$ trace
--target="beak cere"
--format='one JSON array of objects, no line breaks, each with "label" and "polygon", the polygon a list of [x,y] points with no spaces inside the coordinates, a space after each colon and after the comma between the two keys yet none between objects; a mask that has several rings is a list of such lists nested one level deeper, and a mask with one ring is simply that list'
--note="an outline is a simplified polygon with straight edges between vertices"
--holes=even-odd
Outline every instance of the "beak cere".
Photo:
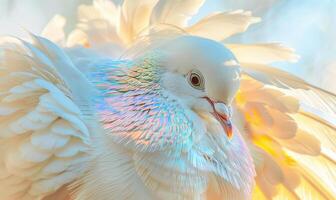
[{"label": "beak cere", "polygon": [[213,112],[210,113],[216,118],[223,128],[228,137],[228,138],[232,138],[233,134],[232,127],[230,110],[229,110],[228,106],[221,102],[215,102],[209,98],[207,97],[204,98],[211,104],[211,105],[213,109]]}]

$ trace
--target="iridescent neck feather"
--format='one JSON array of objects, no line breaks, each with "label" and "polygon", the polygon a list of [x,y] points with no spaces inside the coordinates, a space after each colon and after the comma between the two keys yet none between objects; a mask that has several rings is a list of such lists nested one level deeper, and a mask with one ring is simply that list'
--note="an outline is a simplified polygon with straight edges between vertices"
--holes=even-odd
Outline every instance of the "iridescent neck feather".
[{"label": "iridescent neck feather", "polygon": [[96,70],[91,73],[93,83],[98,88],[100,95],[95,101],[97,108],[98,116],[104,128],[115,141],[130,148],[135,148],[139,151],[153,151],[173,148],[174,152],[190,147],[192,139],[193,127],[192,120],[188,118],[187,109],[175,97],[161,87],[161,77],[165,70],[157,64],[155,57],[147,56],[134,62],[107,63],[100,66],[96,66]]}]

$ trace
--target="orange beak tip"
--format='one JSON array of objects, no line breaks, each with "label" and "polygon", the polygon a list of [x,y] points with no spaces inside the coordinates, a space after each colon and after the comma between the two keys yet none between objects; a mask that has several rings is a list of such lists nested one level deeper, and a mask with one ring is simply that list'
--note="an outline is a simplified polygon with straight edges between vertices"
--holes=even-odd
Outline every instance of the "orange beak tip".
[{"label": "orange beak tip", "polygon": [[231,123],[227,123],[226,128],[226,133],[229,139],[232,139],[233,135],[233,131],[232,124]]}]

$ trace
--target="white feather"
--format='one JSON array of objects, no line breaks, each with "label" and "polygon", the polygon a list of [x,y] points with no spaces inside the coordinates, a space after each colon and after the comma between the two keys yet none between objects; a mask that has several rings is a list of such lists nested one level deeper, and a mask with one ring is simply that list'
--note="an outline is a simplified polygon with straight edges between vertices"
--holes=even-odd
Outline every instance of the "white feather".
[{"label": "white feather", "polygon": [[151,17],[152,24],[159,23],[170,24],[175,25],[179,27],[182,27],[186,25],[188,20],[194,15],[195,15],[203,4],[205,0],[172,0],[168,1],[164,0],[160,0],[155,7]]},{"label": "white feather", "polygon": [[70,136],[53,134],[54,133],[49,130],[51,129],[45,129],[43,130],[34,132],[31,136],[31,144],[32,144],[37,148],[49,151],[54,151],[54,150],[65,146],[69,140],[70,138]]},{"label": "white feather", "polygon": [[[10,200],[27,199],[41,199],[64,185],[73,181],[83,173],[83,163],[88,161],[87,147],[90,143],[88,126],[82,120],[82,112],[74,102],[71,91],[60,76],[59,72],[64,73],[68,72],[65,67],[73,67],[70,60],[58,47],[43,39],[35,37],[35,45],[20,41],[25,48],[18,46],[11,50],[7,50],[5,55],[0,54],[1,62],[7,65],[0,74],[0,86],[2,90],[0,105],[0,114],[6,117],[0,123],[2,129],[0,141],[1,147],[0,158],[0,199]],[[68,157],[65,159],[56,156],[56,153]],[[66,65],[59,68],[58,65]],[[74,143],[73,147],[68,143]],[[74,73],[79,73],[74,69]]]}]

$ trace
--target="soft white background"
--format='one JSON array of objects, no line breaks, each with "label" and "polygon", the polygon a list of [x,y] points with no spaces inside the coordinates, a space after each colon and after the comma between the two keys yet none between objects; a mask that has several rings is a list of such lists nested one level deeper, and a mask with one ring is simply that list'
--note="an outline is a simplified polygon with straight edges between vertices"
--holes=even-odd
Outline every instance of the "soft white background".
[{"label": "soft white background", "polygon": [[[336,0],[208,0],[201,10],[199,15],[194,18],[191,23],[213,11],[242,9],[246,10],[250,10],[257,16],[262,17],[262,22],[250,28],[248,32],[230,39],[230,41],[249,43],[267,41],[280,41],[296,49],[301,56],[301,60],[295,64],[277,64],[277,66],[296,74],[309,82],[336,93]],[[38,34],[53,15],[58,13],[64,15],[69,19],[66,29],[68,32],[75,23],[77,5],[81,3],[90,3],[92,0],[0,0],[0,35],[7,34],[21,36],[25,35],[23,28]]]}]

